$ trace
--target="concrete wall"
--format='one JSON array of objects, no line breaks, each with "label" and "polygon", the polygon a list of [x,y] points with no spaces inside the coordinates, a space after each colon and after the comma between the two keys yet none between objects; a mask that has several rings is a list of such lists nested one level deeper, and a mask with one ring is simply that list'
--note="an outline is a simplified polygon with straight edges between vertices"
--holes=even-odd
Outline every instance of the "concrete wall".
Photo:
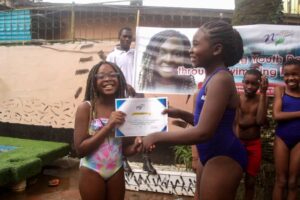
[{"label": "concrete wall", "polygon": [[[113,49],[116,42],[106,41],[108,42],[83,42],[35,46],[0,46],[0,127],[0,135],[23,138],[69,142],[73,147],[73,131],[75,114],[77,106],[83,99],[87,77],[87,73],[75,75],[77,70],[89,70],[96,63],[101,61],[96,52],[103,50],[107,54]],[[171,106],[178,107],[192,112],[192,98],[186,103],[187,95],[173,95],[157,94],[155,95],[147,94],[146,97],[163,96],[167,96]],[[167,164],[174,162],[173,152],[169,145],[162,145],[157,152],[165,152],[165,156],[161,158],[160,153],[152,155],[154,162]],[[169,119],[169,126],[171,131],[181,129],[171,124],[173,119]],[[91,61],[81,63],[80,59],[91,57]],[[136,161],[141,160],[141,156],[139,155],[131,159]],[[87,44],[90,48],[82,48]],[[78,92],[81,87],[81,93]]]}]

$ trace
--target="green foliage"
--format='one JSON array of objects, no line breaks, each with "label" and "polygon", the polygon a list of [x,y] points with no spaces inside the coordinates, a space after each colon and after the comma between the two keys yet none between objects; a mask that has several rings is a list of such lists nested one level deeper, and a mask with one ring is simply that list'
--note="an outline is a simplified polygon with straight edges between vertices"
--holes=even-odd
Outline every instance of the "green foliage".
[{"label": "green foliage", "polygon": [[262,161],[261,165],[260,172],[257,177],[256,182],[256,189],[257,187],[256,196],[255,200],[256,199],[260,200],[261,199],[271,199],[273,187],[275,180],[275,169],[274,162],[273,149],[273,145],[275,134],[276,123],[273,119],[272,114],[272,110],[273,106],[274,98],[269,98],[269,105],[267,114],[268,122],[268,126],[264,127],[261,133],[262,147]]},{"label": "green foliage", "polygon": [[184,164],[186,168],[186,170],[191,170],[192,168],[192,153],[191,146],[182,145],[178,145],[178,146],[173,147],[173,151],[174,149],[176,163],[180,164]]},{"label": "green foliage", "polygon": [[283,5],[282,0],[235,0],[235,8],[234,15],[232,20],[232,24],[235,25],[239,25],[260,24],[280,24],[282,23],[283,15]]},{"label": "green foliage", "polygon": [[263,128],[261,133],[262,145],[263,150],[262,151],[263,155],[263,160],[264,160],[269,163],[274,163],[273,152],[273,145],[275,134],[276,123],[273,119],[272,114],[273,103],[274,99],[270,97],[268,110],[267,114],[268,122],[268,126]]},{"label": "green foliage", "polygon": [[65,143],[43,141],[20,139],[16,138],[4,137],[0,136],[0,145],[9,146],[13,146],[17,148],[6,152],[0,152],[0,186],[7,184],[11,182],[17,182],[28,178],[37,174],[41,172],[42,166],[48,164],[56,159],[61,157],[67,155],[70,149],[69,145]]}]

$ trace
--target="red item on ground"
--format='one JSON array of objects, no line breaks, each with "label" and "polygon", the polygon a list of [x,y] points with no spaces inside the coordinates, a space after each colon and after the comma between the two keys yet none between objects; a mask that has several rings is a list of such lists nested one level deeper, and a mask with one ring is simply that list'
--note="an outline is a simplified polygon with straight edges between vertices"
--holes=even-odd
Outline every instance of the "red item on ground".
[{"label": "red item on ground", "polygon": [[54,187],[59,185],[60,181],[59,179],[52,179],[48,181],[48,186]]}]

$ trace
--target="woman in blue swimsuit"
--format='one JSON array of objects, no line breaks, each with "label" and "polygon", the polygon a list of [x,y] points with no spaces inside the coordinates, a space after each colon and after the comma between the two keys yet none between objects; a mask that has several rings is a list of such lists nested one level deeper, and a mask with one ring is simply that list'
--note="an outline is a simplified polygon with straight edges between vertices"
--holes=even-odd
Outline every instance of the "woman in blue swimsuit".
[{"label": "woman in blue swimsuit", "polygon": [[276,175],[276,179],[273,192],[273,200],[279,200],[283,199],[284,189],[288,186],[287,200],[297,200],[297,194],[298,182],[300,171],[300,100],[300,60],[293,59],[286,62],[283,67],[284,81],[286,85],[277,87],[275,91],[275,96],[273,110],[273,117],[278,123],[276,130],[276,135],[274,145],[274,152]]},{"label": "woman in blue swimsuit", "polygon": [[203,169],[200,181],[200,200],[234,199],[239,184],[246,166],[247,162],[246,150],[235,135],[233,129],[233,125],[236,111],[239,101],[233,77],[227,68],[236,64],[242,58],[243,52],[243,45],[242,40],[238,32],[232,28],[232,26],[223,21],[215,21],[206,23],[200,27],[194,36],[193,41],[193,46],[190,51],[191,58],[192,62],[195,67],[204,67],[206,73],[206,77],[203,85],[197,96],[196,101],[194,114],[184,111],[176,109],[172,109],[165,111],[171,117],[180,118],[194,125],[194,127],[175,132],[162,133],[162,132],[155,133],[143,138],[144,149],[151,151],[154,143],[191,144],[197,144],[197,148],[200,155],[200,159],[203,165]]}]

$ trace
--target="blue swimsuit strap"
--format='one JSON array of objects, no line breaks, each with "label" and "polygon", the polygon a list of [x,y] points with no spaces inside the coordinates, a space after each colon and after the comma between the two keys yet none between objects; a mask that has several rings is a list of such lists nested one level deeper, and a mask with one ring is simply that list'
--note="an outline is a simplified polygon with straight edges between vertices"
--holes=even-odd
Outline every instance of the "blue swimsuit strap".
[{"label": "blue swimsuit strap", "polygon": [[282,96],[286,96],[296,99],[300,99],[300,97],[297,97],[287,94],[285,91]]},{"label": "blue swimsuit strap", "polygon": [[[208,78],[203,85],[203,88],[206,88],[207,83],[209,82],[212,77],[220,71],[224,71],[222,70],[227,71],[229,70],[227,68],[219,67],[217,68],[213,71],[213,72]],[[205,91],[204,92],[205,94]]]}]

